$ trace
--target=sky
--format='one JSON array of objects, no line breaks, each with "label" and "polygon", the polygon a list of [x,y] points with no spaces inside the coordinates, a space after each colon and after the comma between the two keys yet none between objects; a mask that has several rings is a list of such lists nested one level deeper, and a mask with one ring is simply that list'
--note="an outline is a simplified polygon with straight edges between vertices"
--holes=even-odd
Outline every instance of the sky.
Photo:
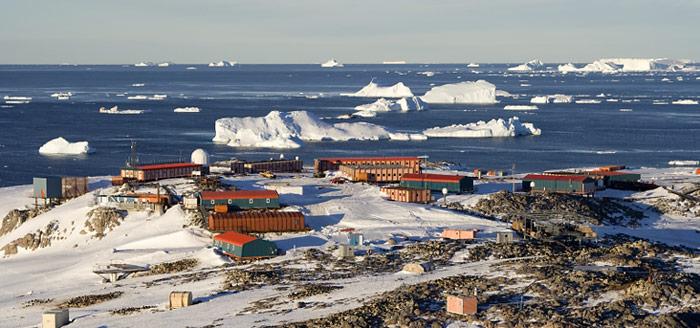
[{"label": "sky", "polygon": [[205,63],[222,60],[235,60],[241,63],[319,63],[331,58],[347,63],[370,63],[392,60],[425,63],[441,63],[486,62],[515,63],[537,58],[547,62],[587,62],[604,57],[624,57],[700,59],[700,0],[585,0],[422,0],[286,0],[1,0],[0,5],[0,64],[123,64],[143,61],[185,63]]}]

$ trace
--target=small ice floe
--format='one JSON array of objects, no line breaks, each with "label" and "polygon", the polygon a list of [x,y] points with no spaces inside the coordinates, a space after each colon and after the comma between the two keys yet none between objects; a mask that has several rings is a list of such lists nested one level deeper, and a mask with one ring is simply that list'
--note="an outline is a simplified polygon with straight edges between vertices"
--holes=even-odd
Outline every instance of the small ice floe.
[{"label": "small ice floe", "polygon": [[32,97],[18,96],[4,96],[3,98],[6,104],[27,104],[31,102],[32,101]]},{"label": "small ice floe", "polygon": [[672,104],[677,105],[697,105],[700,103],[696,100],[688,99],[679,99],[681,100],[676,100],[672,102]]},{"label": "small ice floe", "polygon": [[69,100],[71,96],[73,96],[74,95],[70,92],[57,92],[50,95],[52,98],[56,98],[58,100]]},{"label": "small ice floe", "polygon": [[119,111],[118,106],[114,106],[108,109],[104,107],[100,107],[99,112],[99,113],[108,114],[114,114],[133,115],[141,114],[145,111],[143,110],[128,110],[130,109],[124,110],[120,110]]},{"label": "small ice floe", "polygon": [[520,111],[536,110],[539,108],[535,105],[506,105],[503,110]]},{"label": "small ice floe", "polygon": [[174,109],[174,112],[179,113],[198,113],[201,111],[199,107],[179,107]]},{"label": "small ice floe", "polygon": [[601,102],[600,100],[592,99],[580,99],[575,101],[576,104],[600,104]]}]

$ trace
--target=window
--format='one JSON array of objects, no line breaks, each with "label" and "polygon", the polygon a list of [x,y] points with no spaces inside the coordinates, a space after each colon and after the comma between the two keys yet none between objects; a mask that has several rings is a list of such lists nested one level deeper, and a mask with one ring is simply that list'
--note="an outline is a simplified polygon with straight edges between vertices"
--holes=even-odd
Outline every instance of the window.
[{"label": "window", "polygon": [[214,205],[215,204],[215,200],[211,200],[210,203],[210,204]]},{"label": "window", "polygon": [[230,206],[233,202],[232,201],[232,199],[228,199],[228,203]]},{"label": "window", "polygon": [[266,201],[267,204],[270,204],[271,203],[271,199],[269,198],[267,198]]},{"label": "window", "polygon": [[249,204],[253,204],[254,202],[254,200],[253,199],[249,199]]}]

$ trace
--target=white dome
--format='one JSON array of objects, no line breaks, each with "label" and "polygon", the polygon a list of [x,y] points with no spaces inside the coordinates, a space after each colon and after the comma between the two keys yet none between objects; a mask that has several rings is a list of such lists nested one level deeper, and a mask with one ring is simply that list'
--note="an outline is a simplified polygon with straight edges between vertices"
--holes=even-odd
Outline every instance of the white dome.
[{"label": "white dome", "polygon": [[209,156],[208,154],[205,150],[201,149],[197,149],[192,152],[191,157],[191,162],[197,164],[203,165],[204,166],[208,166],[209,164]]}]

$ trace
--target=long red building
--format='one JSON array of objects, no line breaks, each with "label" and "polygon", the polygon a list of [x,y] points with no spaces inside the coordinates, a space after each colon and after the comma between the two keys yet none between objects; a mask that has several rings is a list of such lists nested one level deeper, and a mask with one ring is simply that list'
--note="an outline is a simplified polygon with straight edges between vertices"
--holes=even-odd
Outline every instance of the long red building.
[{"label": "long red building", "polygon": [[245,233],[289,232],[306,231],[304,214],[298,212],[276,211],[240,211],[242,212],[220,213],[215,213],[210,215],[208,219],[208,229],[211,231],[223,232],[224,231],[235,231]]},{"label": "long red building", "polygon": [[314,159],[314,171],[318,173],[330,170],[333,171],[337,171],[341,165],[394,165],[413,168],[416,173],[420,171],[420,158],[415,156],[411,157],[331,157]]},{"label": "long red building", "polygon": [[150,181],[173,178],[192,176],[194,172],[201,171],[203,165],[191,163],[165,163],[161,164],[140,165],[133,167],[126,167],[121,169],[121,178],[125,180]]}]

